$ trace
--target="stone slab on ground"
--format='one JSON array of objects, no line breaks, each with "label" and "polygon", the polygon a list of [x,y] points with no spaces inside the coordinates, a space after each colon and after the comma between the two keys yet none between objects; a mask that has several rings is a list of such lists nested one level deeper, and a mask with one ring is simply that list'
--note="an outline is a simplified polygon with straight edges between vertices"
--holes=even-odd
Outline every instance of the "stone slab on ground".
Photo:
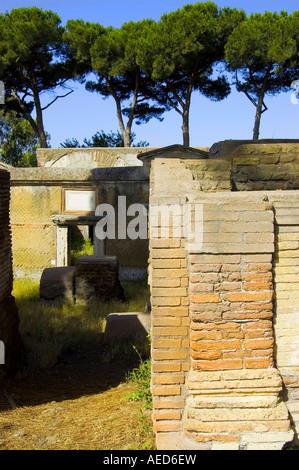
[{"label": "stone slab on ground", "polygon": [[104,337],[105,342],[122,340],[125,339],[130,339],[136,337],[146,337],[149,333],[150,329],[151,317],[150,313],[136,312],[126,312],[122,313],[112,313],[108,315],[106,327]]},{"label": "stone slab on ground", "polygon": [[74,281],[75,267],[69,266],[71,267],[64,267],[46,268],[43,272],[40,282],[40,299],[47,301],[74,301]]}]

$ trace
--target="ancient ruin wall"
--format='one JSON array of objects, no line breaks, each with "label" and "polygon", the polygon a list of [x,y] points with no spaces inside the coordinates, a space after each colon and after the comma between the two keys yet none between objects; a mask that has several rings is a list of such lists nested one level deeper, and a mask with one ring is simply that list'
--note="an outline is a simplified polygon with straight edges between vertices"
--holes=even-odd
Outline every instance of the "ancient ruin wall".
[{"label": "ancient ruin wall", "polygon": [[20,346],[20,341],[18,329],[18,313],[14,299],[11,294],[12,290],[12,265],[11,242],[11,238],[9,220],[10,181],[10,174],[6,171],[0,170],[0,331],[1,351],[1,356],[3,353],[3,344],[4,346],[4,361],[1,360],[0,371],[0,376],[3,376],[5,373],[14,369],[19,358]]},{"label": "ancient ruin wall", "polygon": [[[14,277],[40,278],[44,269],[62,264],[58,264],[57,227],[53,222],[52,217],[65,214],[63,204],[63,198],[64,190],[71,189],[81,190],[90,189],[95,190],[97,203],[111,204],[115,210],[117,224],[119,196],[125,197],[126,206],[135,203],[148,204],[148,180],[142,175],[142,168],[105,168],[87,169],[79,168],[75,169],[67,168],[35,168],[19,169],[15,168],[11,170],[11,218]],[[107,240],[105,248],[105,254],[118,257],[121,272],[124,277],[131,275],[146,276],[148,255],[148,240],[135,240],[133,245],[130,239],[114,240]]]},{"label": "ancient ruin wall", "polygon": [[1,240],[0,249],[1,276],[0,291],[0,300],[10,295],[12,287],[12,281],[11,264],[12,260],[11,253],[11,243],[9,223],[9,211],[10,189],[10,176],[8,172],[0,170],[0,231]]},{"label": "ancient ruin wall", "polygon": [[[297,350],[299,338],[297,300],[299,293],[297,263],[299,258],[298,241],[298,146],[294,144],[273,146],[246,146],[231,157],[209,161],[157,160],[152,162],[150,204],[150,275],[152,310],[152,389],[154,406],[153,417],[158,449],[280,449],[293,438],[298,430],[298,388],[299,364]],[[157,216],[157,208],[166,205],[182,208],[183,233],[177,230],[178,218]],[[202,238],[196,246],[189,241],[190,225],[188,218],[192,212],[195,218],[192,223],[196,225],[196,218],[202,222]],[[288,398],[283,392],[286,386]]]}]

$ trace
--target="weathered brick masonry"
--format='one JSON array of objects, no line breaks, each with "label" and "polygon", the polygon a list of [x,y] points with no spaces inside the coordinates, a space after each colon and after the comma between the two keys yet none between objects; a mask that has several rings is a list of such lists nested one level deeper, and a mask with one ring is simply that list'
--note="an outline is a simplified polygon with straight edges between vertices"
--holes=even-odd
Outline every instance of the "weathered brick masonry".
[{"label": "weathered brick masonry", "polygon": [[[240,147],[227,158],[194,160],[161,158],[152,161],[150,185],[150,275],[152,310],[152,367],[153,419],[158,449],[280,449],[294,437],[298,412],[299,359],[298,354],[298,251],[299,177],[299,146],[295,144],[259,145],[252,144]],[[183,208],[169,218],[167,211],[159,215],[159,207]],[[189,235],[195,227],[198,232],[202,229],[202,238],[193,243]],[[289,402],[283,391],[287,386]]]},{"label": "weathered brick masonry", "polygon": [[12,290],[12,265],[11,242],[11,237],[9,221],[10,182],[10,174],[6,171],[0,170],[0,340],[5,347],[4,356],[5,364],[0,365],[0,377],[14,369],[19,359],[20,348],[21,344],[18,329],[18,313],[14,299],[11,294]]}]

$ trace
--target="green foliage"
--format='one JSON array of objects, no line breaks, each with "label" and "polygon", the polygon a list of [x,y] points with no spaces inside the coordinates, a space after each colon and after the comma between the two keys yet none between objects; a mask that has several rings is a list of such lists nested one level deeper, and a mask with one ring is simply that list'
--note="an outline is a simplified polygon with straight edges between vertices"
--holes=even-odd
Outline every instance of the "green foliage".
[{"label": "green foliage", "polygon": [[67,28],[68,32],[66,36],[69,45],[76,57],[77,61],[81,62],[86,68],[81,74],[82,79],[86,77],[87,73],[93,71],[97,80],[87,80],[86,87],[88,91],[100,93],[104,98],[112,96],[115,102],[118,121],[125,146],[130,146],[133,121],[139,124],[149,121],[153,117],[161,120],[166,108],[166,102],[161,99],[155,90],[153,80],[144,73],[137,61],[139,41],[148,24],[147,20],[137,23],[132,22],[124,24],[121,28],[117,29],[110,27],[105,29],[96,24],[86,23],[78,20],[67,22]]},{"label": "green foliage", "polygon": [[60,146],[63,148],[79,148],[81,147],[80,143],[77,138],[67,138],[64,142],[60,143]]},{"label": "green foliage", "polygon": [[150,410],[140,408],[139,411],[138,415],[138,419],[139,423],[138,426],[140,429],[145,438],[145,439],[141,446],[138,447],[134,445],[132,445],[132,450],[150,450],[155,449],[155,436],[152,430],[152,420],[148,415],[147,417],[146,412]]},{"label": "green foliage", "polygon": [[137,385],[136,390],[126,398],[136,401],[143,401],[147,408],[152,408],[152,396],[150,388],[151,382],[151,358],[141,362],[139,366],[131,371],[128,378],[129,381]]},{"label": "green foliage", "polygon": [[73,237],[71,240],[71,246],[70,255],[71,259],[70,261],[70,265],[74,266],[75,264],[76,259],[81,256],[91,256],[93,255],[94,247],[92,243],[90,238],[86,239],[82,237]]},{"label": "green foliage", "polygon": [[[132,146],[134,138],[132,125],[146,123],[153,118],[162,120],[165,112],[174,108],[182,118],[183,144],[189,146],[189,115],[192,95],[195,91],[214,101],[221,101],[229,95],[231,89],[224,67],[226,61],[228,71],[235,74],[234,83],[239,91],[244,92],[257,109],[254,132],[254,139],[258,136],[261,113],[267,109],[263,99],[267,95],[274,95],[289,89],[293,80],[298,79],[299,13],[275,13],[253,14],[247,18],[243,10],[228,7],[220,8],[212,1],[187,4],[182,8],[163,15],[158,22],[150,19],[125,23],[120,28],[104,27],[98,23],[86,22],[80,19],[69,20],[64,28],[57,13],[35,7],[13,9],[9,12],[0,14],[0,78],[5,84],[5,100],[4,111],[21,116],[19,128],[15,127],[9,142],[2,137],[1,144],[2,159],[17,165],[31,165],[35,162],[31,150],[36,144],[30,142],[30,132],[22,120],[27,120],[39,142],[40,147],[48,147],[48,139],[43,122],[43,111],[58,99],[71,93],[70,80],[84,81],[87,91],[99,93],[104,99],[110,97],[114,98],[120,132],[107,134],[101,130],[81,145],[77,139],[68,139],[61,145],[65,147],[92,146]],[[48,104],[42,105],[43,94],[50,96]],[[2,119],[2,133],[6,131],[6,122]],[[37,118],[31,117],[34,110]],[[137,145],[147,145],[143,142]]]},{"label": "green foliage", "polygon": [[83,75],[88,73],[92,71],[90,48],[94,44],[97,38],[105,33],[105,28],[101,25],[97,23],[85,22],[79,18],[75,20],[67,20],[66,30],[64,34],[64,40],[72,52],[76,57],[76,62],[81,65],[81,72]]},{"label": "green foliage", "polygon": [[[53,57],[53,52],[60,45],[62,29],[60,26],[60,19],[57,14],[50,11],[43,11],[38,8],[34,7],[32,8],[21,8],[15,9],[0,15],[1,29],[1,39],[0,43],[1,53],[1,73],[7,67],[18,64],[18,69],[20,69],[22,64],[29,66],[30,62],[39,62],[44,68],[49,66]],[[32,53],[37,57],[32,58]],[[49,48],[53,45],[53,50]],[[43,73],[41,68],[40,73]]]},{"label": "green foliage", "polygon": [[[77,138],[67,139],[59,145],[64,148],[69,148],[104,147],[124,147],[124,140],[122,136],[119,131],[115,132],[106,133],[103,131],[98,132],[91,137],[91,139],[84,138],[83,143],[85,144],[81,145]],[[150,144],[144,141],[140,141],[135,144],[133,143],[135,139],[135,133],[131,133],[131,147],[146,147]]]},{"label": "green foliage", "polygon": [[184,145],[189,145],[189,114],[192,92],[197,91],[207,97],[216,101],[224,99],[230,92],[230,87],[226,77],[216,72],[214,66],[224,60],[224,47],[228,36],[236,25],[244,18],[244,12],[234,9],[219,9],[214,2],[199,2],[193,5],[188,4],[181,9],[162,16],[160,22],[151,25],[151,30],[140,42],[138,58],[140,66],[145,70],[148,75],[158,83],[156,87],[165,101],[181,115],[183,120],[183,135]]},{"label": "green foliage", "polygon": [[258,138],[261,114],[267,109],[263,99],[267,95],[276,95],[281,92],[288,91],[293,80],[298,79],[298,35],[299,19],[298,15],[289,15],[283,11],[279,14],[270,12],[253,14],[234,29],[227,42],[225,49],[225,55],[229,70],[235,72],[235,83],[238,91],[244,92],[256,108],[256,114],[253,138]]},{"label": "green foliage", "polygon": [[266,14],[254,13],[235,29],[231,35],[226,46],[226,58],[232,70],[252,67],[257,69],[267,67],[271,64],[278,66],[296,54],[297,50],[296,43],[292,30],[292,24],[291,17],[284,12],[279,13],[264,12]]},{"label": "green foliage", "polygon": [[85,146],[90,147],[123,147],[124,143],[123,138],[119,131],[115,132],[117,133],[111,132],[108,134],[103,131],[99,132],[98,132],[91,137],[91,139],[86,139],[85,137],[84,142]]},{"label": "green foliage", "polygon": [[[51,11],[44,11],[39,8],[34,7],[15,9],[0,15],[0,78],[4,81],[6,93],[6,107],[16,109],[29,122],[38,138],[41,147],[47,147],[47,140],[43,124],[42,111],[57,99],[58,95],[46,106],[42,107],[40,98],[42,93],[55,91],[57,87],[65,87],[66,80],[73,76],[73,68],[74,64],[71,58],[67,56],[67,48],[63,41],[64,28],[60,25],[61,21],[58,15]],[[30,115],[34,107],[36,114],[36,120]]]},{"label": "green foliage", "polygon": [[[124,282],[123,286],[127,302],[112,301],[108,302],[94,302],[87,305],[71,304],[44,304],[39,301],[39,281],[35,281],[15,278],[13,292],[18,307],[20,322],[20,332],[25,349],[26,365],[31,368],[42,369],[54,366],[62,355],[67,351],[79,349],[83,345],[102,347],[103,360],[109,361],[113,359],[123,359],[127,353],[131,354],[131,360],[136,354],[131,342],[123,344],[119,343],[117,347],[109,344],[105,346],[101,344],[103,333],[105,329],[107,316],[114,312],[126,312],[143,311],[149,296],[149,292],[147,283]],[[140,342],[135,342],[142,356],[148,354],[148,343],[140,340]]]},{"label": "green foliage", "polygon": [[36,151],[38,146],[38,140],[29,123],[16,114],[14,111],[3,112],[3,109],[0,113],[0,155],[3,162],[16,167],[29,167],[37,165]]}]

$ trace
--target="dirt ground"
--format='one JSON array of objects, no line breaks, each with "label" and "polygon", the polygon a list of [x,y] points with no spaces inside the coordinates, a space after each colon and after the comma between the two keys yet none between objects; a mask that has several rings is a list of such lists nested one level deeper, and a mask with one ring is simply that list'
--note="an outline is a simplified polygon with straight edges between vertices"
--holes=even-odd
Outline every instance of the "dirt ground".
[{"label": "dirt ground", "polygon": [[154,441],[151,428],[151,410],[146,410],[140,402],[132,401],[126,397],[136,386],[126,380],[128,371],[135,367],[131,360],[106,363],[102,361],[101,352],[95,349],[82,350],[75,353],[68,353],[53,369],[42,372],[24,371],[5,380],[4,388],[0,394],[0,450],[154,450]]}]

